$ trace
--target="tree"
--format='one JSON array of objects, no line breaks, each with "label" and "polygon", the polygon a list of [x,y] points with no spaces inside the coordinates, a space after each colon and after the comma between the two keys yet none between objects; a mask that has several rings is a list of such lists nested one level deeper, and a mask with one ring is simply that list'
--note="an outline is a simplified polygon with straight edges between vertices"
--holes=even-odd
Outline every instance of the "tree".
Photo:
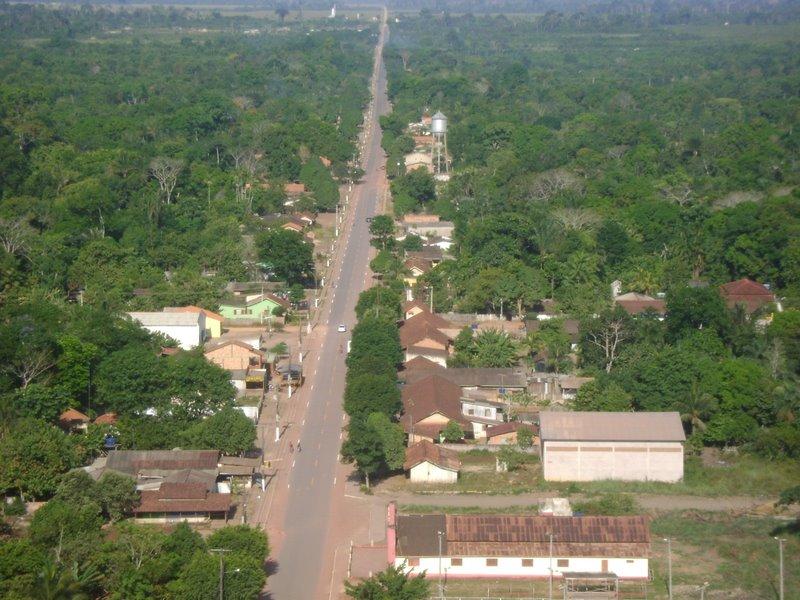
[{"label": "tree", "polygon": [[524,464],[525,454],[516,449],[512,446],[504,446],[497,452],[497,459],[500,464],[504,465],[505,469],[509,471],[514,471],[520,468]]},{"label": "tree", "polygon": [[13,398],[13,404],[18,414],[43,420],[49,423],[55,423],[62,412],[70,406],[71,398],[67,391],[60,387],[53,387],[38,383],[31,384],[15,392]]},{"label": "tree", "polygon": [[373,238],[373,244],[382,250],[385,250],[394,233],[394,220],[388,215],[376,215],[372,220],[370,224],[369,231]]},{"label": "tree", "polygon": [[711,287],[701,288],[683,287],[669,294],[667,298],[667,329],[670,339],[676,340],[688,331],[700,329],[712,329],[723,339],[727,338],[731,328],[731,320],[730,315],[717,289]]},{"label": "tree", "polygon": [[112,472],[105,472],[97,483],[96,490],[97,499],[108,517],[113,522],[121,520],[125,515],[130,514],[139,502],[139,494],[136,489],[136,483],[129,477]]},{"label": "tree", "polygon": [[401,426],[397,423],[392,422],[390,418],[383,413],[371,413],[367,419],[367,427],[371,429],[380,441],[383,453],[384,462],[389,470],[398,470],[402,468],[405,460],[405,452],[406,448],[405,439],[405,434]]},{"label": "tree", "polygon": [[152,350],[145,346],[130,344],[106,357],[99,365],[96,378],[98,402],[104,409],[122,414],[131,414],[151,408],[159,409],[165,407],[169,397],[164,383],[170,379],[165,367],[165,362]]},{"label": "tree", "polygon": [[99,354],[99,349],[95,344],[82,342],[76,335],[66,335],[57,340],[61,351],[56,363],[58,370],[58,382],[74,399],[84,399],[90,394],[91,375],[92,367]]},{"label": "tree", "polygon": [[631,336],[631,327],[630,318],[621,307],[617,307],[603,311],[598,317],[587,320],[581,325],[582,337],[582,358],[586,361],[592,361],[591,357],[599,352],[598,360],[607,373],[611,371],[625,343]]},{"label": "tree", "polygon": [[370,488],[370,476],[376,474],[384,466],[385,456],[382,441],[373,429],[371,429],[363,419],[355,419],[350,421],[347,430],[347,437],[342,446],[341,456],[346,463],[355,463],[358,470],[365,478],[366,489]]},{"label": "tree", "polygon": [[219,450],[224,454],[231,455],[238,455],[252,448],[256,438],[256,428],[254,423],[238,409],[234,407],[227,407],[215,414],[206,418],[187,429],[184,436],[190,446],[197,448],[211,448]]},{"label": "tree", "polygon": [[517,351],[516,344],[507,333],[501,331],[489,329],[481,332],[474,338],[475,356],[473,362],[474,366],[479,367],[509,367],[513,365],[517,362]]},{"label": "tree", "polygon": [[179,410],[184,411],[189,418],[199,418],[213,413],[232,404],[236,392],[230,381],[230,375],[226,370],[206,360],[203,355],[197,352],[182,352],[167,357],[164,372],[167,379],[167,393],[173,405],[179,401]]},{"label": "tree", "polygon": [[524,448],[526,449],[532,447],[533,444],[534,434],[532,429],[526,426],[520,426],[517,430],[517,443],[520,448]]},{"label": "tree", "polygon": [[570,404],[573,409],[579,411],[610,411],[627,412],[632,410],[632,396],[618,384],[612,381],[604,384],[596,380],[584,384],[578,391],[576,397]]},{"label": "tree", "polygon": [[29,533],[31,540],[40,547],[54,549],[57,561],[61,559],[61,553],[67,545],[79,539],[84,542],[88,539],[95,540],[99,535],[103,522],[100,505],[90,501],[77,505],[71,504],[59,499],[52,499],[34,513],[30,526]]},{"label": "tree", "polygon": [[206,553],[197,552],[182,570],[178,578],[170,582],[167,587],[172,597],[187,600],[217,600],[218,596],[220,571],[219,564],[221,559],[223,564],[224,580],[223,578],[224,600],[255,600],[259,597],[266,578],[262,564],[248,555],[233,553],[220,557]]},{"label": "tree", "polygon": [[279,228],[265,230],[256,237],[256,242],[260,259],[272,268],[277,278],[283,280],[290,285],[296,283],[304,284],[312,280],[314,271],[313,248],[311,244],[307,243],[300,233]]},{"label": "tree", "polygon": [[245,525],[235,525],[222,528],[214,532],[206,541],[208,547],[228,550],[233,554],[240,554],[248,557],[260,563],[264,563],[270,551],[267,535],[259,529]]},{"label": "tree", "polygon": [[140,570],[145,564],[161,555],[167,537],[163,531],[156,527],[145,525],[137,525],[129,521],[117,524],[115,531],[117,538],[117,543],[123,548],[135,570]]},{"label": "tree", "polygon": [[355,600],[425,600],[429,597],[430,589],[424,573],[412,576],[401,567],[390,565],[387,569],[374,575],[370,578],[354,584],[349,582],[345,582],[345,590],[347,595]]},{"label": "tree", "polygon": [[280,6],[275,9],[275,13],[279,18],[282,24],[284,22],[286,17],[289,13],[289,9],[284,6]]},{"label": "tree", "polygon": [[172,195],[174,189],[179,175],[182,169],[184,164],[182,160],[165,157],[157,157],[152,160],[150,164],[150,174],[157,180],[164,202],[169,205],[171,203]]},{"label": "tree", "polygon": [[442,435],[445,441],[451,443],[458,443],[463,439],[464,433],[462,427],[457,422],[450,420],[442,431]]},{"label": "tree", "polygon": [[344,396],[344,409],[351,418],[358,418],[365,419],[371,413],[380,412],[389,417],[397,414],[401,407],[400,391],[397,386],[395,375],[381,375],[369,373],[361,373],[348,378]]},{"label": "tree", "polygon": [[13,432],[0,438],[0,489],[7,491],[15,491],[38,498],[49,495],[55,491],[59,475],[76,465],[77,459],[72,446],[64,433],[51,425],[35,419],[23,418],[14,423]]}]

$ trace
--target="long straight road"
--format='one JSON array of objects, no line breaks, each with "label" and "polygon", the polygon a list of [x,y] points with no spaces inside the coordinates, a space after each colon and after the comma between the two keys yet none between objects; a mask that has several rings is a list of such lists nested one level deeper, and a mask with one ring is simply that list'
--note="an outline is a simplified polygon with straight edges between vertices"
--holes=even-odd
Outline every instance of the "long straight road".
[{"label": "long straight road", "polygon": [[[381,148],[378,117],[388,111],[385,74],[381,54],[386,31],[385,19],[376,50],[372,110],[367,113],[362,160],[365,177],[351,192],[347,222],[342,231],[341,248],[330,285],[326,320],[322,319],[309,342],[304,368],[308,377],[301,400],[308,402],[299,436],[303,451],[290,454],[283,459],[290,472],[287,483],[278,480],[275,485],[287,485],[282,532],[275,573],[268,580],[269,596],[275,600],[301,600],[327,596],[321,592],[331,575],[327,535],[330,529],[335,495],[341,495],[342,480],[337,488],[336,474],[344,422],[342,403],[346,370],[342,350],[355,323],[354,308],[360,293],[368,285],[370,250],[367,219],[377,213],[380,200],[386,189],[384,153]],[[347,325],[347,333],[337,332],[339,323]]]}]

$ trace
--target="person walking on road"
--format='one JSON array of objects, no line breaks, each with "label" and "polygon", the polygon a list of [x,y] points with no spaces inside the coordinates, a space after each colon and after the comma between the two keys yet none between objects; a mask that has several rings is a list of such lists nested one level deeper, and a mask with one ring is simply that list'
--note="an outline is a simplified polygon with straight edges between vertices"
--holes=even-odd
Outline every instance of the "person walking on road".
[{"label": "person walking on road", "polygon": [[297,448],[298,452],[301,452],[302,450],[300,441],[298,441]]},{"label": "person walking on road", "polygon": [[294,451],[294,446],[292,442],[290,442],[289,447],[290,453],[293,453]]}]

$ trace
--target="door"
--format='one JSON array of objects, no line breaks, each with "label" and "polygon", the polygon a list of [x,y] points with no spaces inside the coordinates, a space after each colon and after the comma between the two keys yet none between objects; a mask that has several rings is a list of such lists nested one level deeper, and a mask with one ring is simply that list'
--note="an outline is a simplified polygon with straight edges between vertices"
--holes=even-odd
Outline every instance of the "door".
[{"label": "door", "polygon": [[601,562],[601,572],[606,573],[608,572],[608,561],[607,559],[603,559]]}]

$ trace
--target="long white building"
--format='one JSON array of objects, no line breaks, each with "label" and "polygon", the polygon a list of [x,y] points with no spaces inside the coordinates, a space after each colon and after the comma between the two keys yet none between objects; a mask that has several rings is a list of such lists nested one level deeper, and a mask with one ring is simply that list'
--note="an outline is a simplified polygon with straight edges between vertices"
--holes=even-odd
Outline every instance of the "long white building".
[{"label": "long white building", "polygon": [[683,479],[685,435],[679,414],[674,412],[567,412],[546,411],[540,413],[540,447],[545,481],[589,481],[602,480],[675,482]]},{"label": "long white building", "polygon": [[176,341],[181,349],[189,350],[203,343],[206,325],[204,312],[128,312],[128,316],[139,323],[144,328],[151,332],[160,333]]},{"label": "long white building", "polygon": [[644,516],[607,517],[603,516],[568,517],[531,515],[397,515],[394,503],[389,505],[387,519],[387,546],[389,563],[417,574],[425,572],[428,577],[467,578],[527,578],[534,579],[565,578],[576,575],[606,577],[610,579],[645,580],[649,575],[650,534],[648,518]]}]

